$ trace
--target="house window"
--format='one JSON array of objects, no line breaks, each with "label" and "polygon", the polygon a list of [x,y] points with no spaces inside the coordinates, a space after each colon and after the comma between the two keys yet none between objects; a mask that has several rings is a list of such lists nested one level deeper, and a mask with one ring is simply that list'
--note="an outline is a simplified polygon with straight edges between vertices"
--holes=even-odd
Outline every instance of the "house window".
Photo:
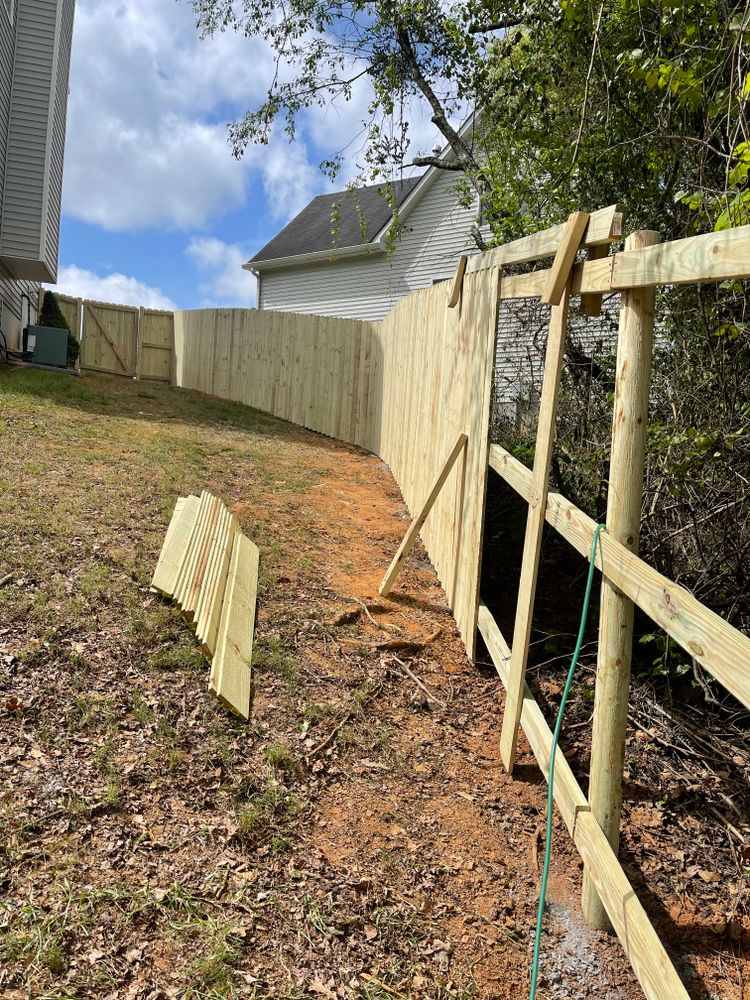
[{"label": "house window", "polygon": [[14,8],[15,0],[3,0],[4,7],[11,22],[13,22]]}]

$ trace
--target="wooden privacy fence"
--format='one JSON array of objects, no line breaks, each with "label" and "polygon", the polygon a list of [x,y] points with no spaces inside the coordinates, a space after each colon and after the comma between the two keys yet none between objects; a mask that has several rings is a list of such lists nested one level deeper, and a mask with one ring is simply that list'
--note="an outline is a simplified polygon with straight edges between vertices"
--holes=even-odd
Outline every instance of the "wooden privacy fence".
[{"label": "wooden privacy fence", "polygon": [[80,340],[81,346],[79,365],[82,370],[169,382],[173,381],[174,351],[174,320],[172,312],[79,299],[57,294],[58,303],[71,329]]},{"label": "wooden privacy fence", "polygon": [[[471,259],[448,294],[444,285],[425,288],[401,299],[381,323],[242,309],[188,311],[175,313],[175,384],[244,403],[378,454],[390,466],[410,512],[420,510],[436,474],[459,435],[466,434],[466,445],[447,476],[420,533],[444,589],[470,657],[475,653],[485,493],[488,473],[489,423],[500,264],[524,263],[555,254],[565,234],[565,224],[515,241],[483,258],[484,266]],[[616,205],[591,214],[584,228],[583,243],[595,255],[621,236],[622,212]]]},{"label": "wooden privacy fence", "polygon": [[[553,797],[585,865],[583,907],[590,922],[615,929],[649,1000],[678,1000],[688,995],[618,860],[621,791],[632,643],[633,605],[637,605],[746,706],[750,707],[750,640],[637,557],[648,406],[655,288],[664,285],[750,278],[750,227],[662,244],[654,232],[633,233],[622,252],[611,254],[607,247],[622,236],[622,211],[613,206],[588,215],[575,212],[568,222],[460,262],[451,289],[436,285],[401,299],[382,323],[234,309],[165,313],[60,299],[84,333],[82,366],[145,377],[169,351],[173,329],[175,384],[240,402],[374,452],[390,465],[408,506],[422,523],[421,536],[444,587],[469,655],[474,656],[477,626],[507,690],[500,745],[503,762],[512,771],[519,723],[543,772],[548,776],[553,734],[525,680],[543,525],[549,523],[582,554],[588,557],[596,524],[562,496],[549,492],[549,474],[569,305],[580,294],[583,314],[597,316],[604,296],[618,291],[621,301],[606,532],[601,535],[595,562],[603,577],[589,794],[587,798],[564,757],[558,754]],[[534,465],[530,470],[489,440],[491,387],[498,302],[516,298],[536,298],[552,306]],[[478,596],[485,498],[490,467],[529,503],[527,527],[512,647]],[[504,275],[503,267],[554,258],[550,267],[519,275]],[[162,317],[158,344],[146,331],[148,318]],[[397,556],[382,586],[388,591],[404,559]],[[402,546],[404,556],[420,525],[415,525]]]},{"label": "wooden privacy fence", "polygon": [[274,415],[372,451],[389,464],[410,510],[419,510],[429,490],[431,475],[461,433],[467,433],[467,445],[445,482],[422,534],[470,655],[474,652],[488,446],[490,401],[498,274],[494,268],[466,277],[461,310],[447,310],[445,288],[426,288],[400,301],[382,323],[250,310],[203,310],[175,313],[176,384],[251,405]]}]

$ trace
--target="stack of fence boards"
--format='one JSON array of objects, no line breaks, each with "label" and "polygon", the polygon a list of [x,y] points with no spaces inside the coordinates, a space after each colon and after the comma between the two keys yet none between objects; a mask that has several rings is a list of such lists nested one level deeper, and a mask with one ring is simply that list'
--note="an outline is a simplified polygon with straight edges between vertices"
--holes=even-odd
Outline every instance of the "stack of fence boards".
[{"label": "stack of fence boards", "polygon": [[218,498],[206,491],[199,495],[178,498],[152,581],[152,590],[173,599],[181,609],[184,618],[194,630],[203,652],[211,666],[209,688],[225,706],[245,719],[249,718],[251,693],[251,659],[259,561],[258,549],[241,531],[235,518]]}]

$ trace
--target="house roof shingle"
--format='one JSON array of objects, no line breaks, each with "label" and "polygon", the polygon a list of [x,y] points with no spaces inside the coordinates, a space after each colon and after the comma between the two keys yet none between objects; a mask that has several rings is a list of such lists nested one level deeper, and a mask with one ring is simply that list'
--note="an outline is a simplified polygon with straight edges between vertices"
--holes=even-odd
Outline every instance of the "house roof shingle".
[{"label": "house roof shingle", "polygon": [[[322,195],[315,198],[268,243],[251,258],[248,264],[322,251],[333,251],[338,248],[363,245],[371,242],[380,230],[389,222],[392,212],[383,194],[384,185],[380,184],[352,190]],[[393,182],[393,192],[398,204],[402,203],[422,177],[418,177]],[[332,235],[332,214],[336,203],[339,207],[340,216],[336,224],[336,233]]]}]

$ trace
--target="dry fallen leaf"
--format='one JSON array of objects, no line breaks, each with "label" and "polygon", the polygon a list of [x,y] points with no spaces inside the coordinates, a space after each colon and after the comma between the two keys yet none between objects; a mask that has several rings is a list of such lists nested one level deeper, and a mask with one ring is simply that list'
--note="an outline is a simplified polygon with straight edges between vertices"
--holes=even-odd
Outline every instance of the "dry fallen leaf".
[{"label": "dry fallen leaf", "polygon": [[321,995],[326,997],[330,1000],[338,1000],[336,993],[333,990],[326,986],[318,980],[315,980],[310,983],[310,990]]},{"label": "dry fallen leaf", "polygon": [[706,883],[716,882],[721,880],[721,876],[717,873],[701,869],[698,872],[699,877]]}]

